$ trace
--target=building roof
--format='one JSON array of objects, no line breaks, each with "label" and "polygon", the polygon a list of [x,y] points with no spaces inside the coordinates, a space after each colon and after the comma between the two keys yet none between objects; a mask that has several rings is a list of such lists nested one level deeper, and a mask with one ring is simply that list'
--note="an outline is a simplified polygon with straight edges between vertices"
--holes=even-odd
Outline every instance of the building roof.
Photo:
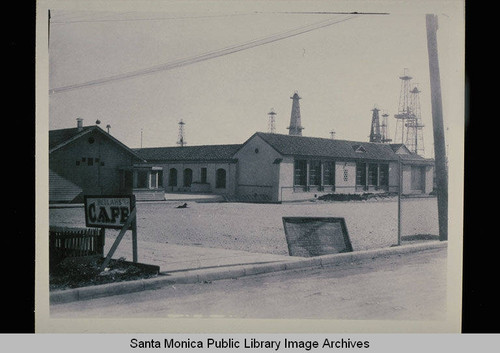
[{"label": "building roof", "polygon": [[70,128],[55,130],[49,130],[49,150],[51,151],[79,137],[84,135],[95,128],[95,126],[86,126],[80,130],[77,128]]},{"label": "building roof", "polygon": [[430,161],[414,153],[406,154],[395,154],[396,146],[382,143],[364,142],[310,137],[258,132],[252,136],[258,136],[266,142],[282,155],[288,155],[308,157],[314,157],[365,160],[374,160],[397,161],[399,155],[403,161],[411,162],[416,161],[428,162]]},{"label": "building roof", "polygon": [[79,127],[54,130],[49,130],[49,154],[90,133],[95,132],[100,133],[104,136],[108,138],[129,153],[139,160],[144,161],[144,159],[131,149],[125,145],[98,126],[94,125],[95,126],[86,126],[79,128]]},{"label": "building roof", "polygon": [[141,148],[134,149],[134,151],[149,162],[158,161],[223,161],[232,160],[235,153],[239,150],[242,145],[240,144],[230,144],[226,145],[212,145],[165,147]]},{"label": "building roof", "polygon": [[404,146],[406,149],[406,147],[404,144],[400,143],[392,143],[394,144],[389,144],[395,153],[396,152],[397,152],[400,148]]},{"label": "building roof", "polygon": [[282,155],[289,155],[309,157],[323,157],[349,159],[384,160],[397,160],[397,156],[388,144],[341,140],[322,138],[265,133],[259,132],[255,134],[264,140]]}]

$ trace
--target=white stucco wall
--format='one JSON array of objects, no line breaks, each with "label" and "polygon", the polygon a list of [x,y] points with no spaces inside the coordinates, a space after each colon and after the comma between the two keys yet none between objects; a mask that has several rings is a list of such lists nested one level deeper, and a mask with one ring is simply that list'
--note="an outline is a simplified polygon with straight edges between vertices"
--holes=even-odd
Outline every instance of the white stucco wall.
[{"label": "white stucco wall", "polygon": [[428,166],[426,167],[425,184],[425,193],[427,194],[433,191],[434,185],[434,166]]},{"label": "white stucco wall", "polygon": [[243,147],[235,154],[234,158],[238,159],[237,174],[237,182],[236,195],[243,197],[249,195],[266,195],[272,201],[278,201],[280,166],[279,160],[283,157],[273,148],[258,136],[255,136],[247,141]]},{"label": "white stucco wall", "polygon": [[336,193],[344,194],[355,193],[356,175],[356,162],[349,161],[347,162],[342,161],[338,161],[335,166],[336,180]]}]

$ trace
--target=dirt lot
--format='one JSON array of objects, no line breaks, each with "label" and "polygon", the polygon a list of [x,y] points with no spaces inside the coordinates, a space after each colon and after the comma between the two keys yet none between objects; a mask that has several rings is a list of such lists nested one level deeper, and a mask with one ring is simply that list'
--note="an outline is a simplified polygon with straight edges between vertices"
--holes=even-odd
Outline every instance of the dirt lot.
[{"label": "dirt lot", "polygon": [[[392,200],[341,202],[326,202],[322,201],[278,204],[222,203],[198,203],[188,201],[188,208],[182,209],[176,208],[181,202],[138,203],[137,207],[139,240],[218,248],[287,255],[288,251],[283,228],[282,217],[298,216],[345,217],[348,230],[354,250],[361,250],[391,246],[397,242],[397,199]],[[437,205],[437,198],[420,198],[418,199],[404,199],[402,205],[402,235],[427,234],[438,234]],[[50,225],[85,227],[84,212],[83,206],[74,208],[50,208]],[[107,230],[107,234],[112,234],[114,230]]]}]

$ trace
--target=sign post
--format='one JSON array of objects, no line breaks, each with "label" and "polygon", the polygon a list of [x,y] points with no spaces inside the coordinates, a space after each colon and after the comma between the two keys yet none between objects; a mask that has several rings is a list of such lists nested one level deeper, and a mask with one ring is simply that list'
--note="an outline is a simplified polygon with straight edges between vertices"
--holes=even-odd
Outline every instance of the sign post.
[{"label": "sign post", "polygon": [[134,214],[131,226],[132,232],[132,244],[133,258],[133,262],[136,263],[138,262],[138,258],[137,233],[137,224],[136,209],[134,204],[133,212]]},{"label": "sign post", "polygon": [[85,218],[87,227],[95,227],[120,229],[120,232],[109,251],[101,268],[101,272],[105,269],[127,230],[132,229],[132,240],[133,262],[138,262],[137,239],[137,223],[135,201],[134,195],[129,195],[125,196],[85,196],[84,204],[85,206]]},{"label": "sign post", "polygon": [[402,206],[401,201],[403,182],[403,170],[402,165],[401,156],[398,156],[398,174],[399,179],[398,196],[397,201],[398,199],[398,210],[397,219],[398,225],[397,230],[398,228],[397,237],[397,245],[400,246],[401,244],[402,222]]}]

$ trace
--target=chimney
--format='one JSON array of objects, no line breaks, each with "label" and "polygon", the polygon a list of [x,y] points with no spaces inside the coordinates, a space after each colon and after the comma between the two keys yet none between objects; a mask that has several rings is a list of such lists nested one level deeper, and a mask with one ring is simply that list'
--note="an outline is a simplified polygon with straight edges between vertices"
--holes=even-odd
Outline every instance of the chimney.
[{"label": "chimney", "polygon": [[293,100],[292,107],[291,115],[289,130],[289,135],[302,136],[302,130],[305,129],[301,126],[301,122],[300,107],[299,101],[301,98],[296,91],[295,94],[291,97],[289,97]]},{"label": "chimney", "polygon": [[77,120],[77,127],[78,131],[82,131],[83,127],[83,120],[84,119],[80,118],[75,119]]}]

